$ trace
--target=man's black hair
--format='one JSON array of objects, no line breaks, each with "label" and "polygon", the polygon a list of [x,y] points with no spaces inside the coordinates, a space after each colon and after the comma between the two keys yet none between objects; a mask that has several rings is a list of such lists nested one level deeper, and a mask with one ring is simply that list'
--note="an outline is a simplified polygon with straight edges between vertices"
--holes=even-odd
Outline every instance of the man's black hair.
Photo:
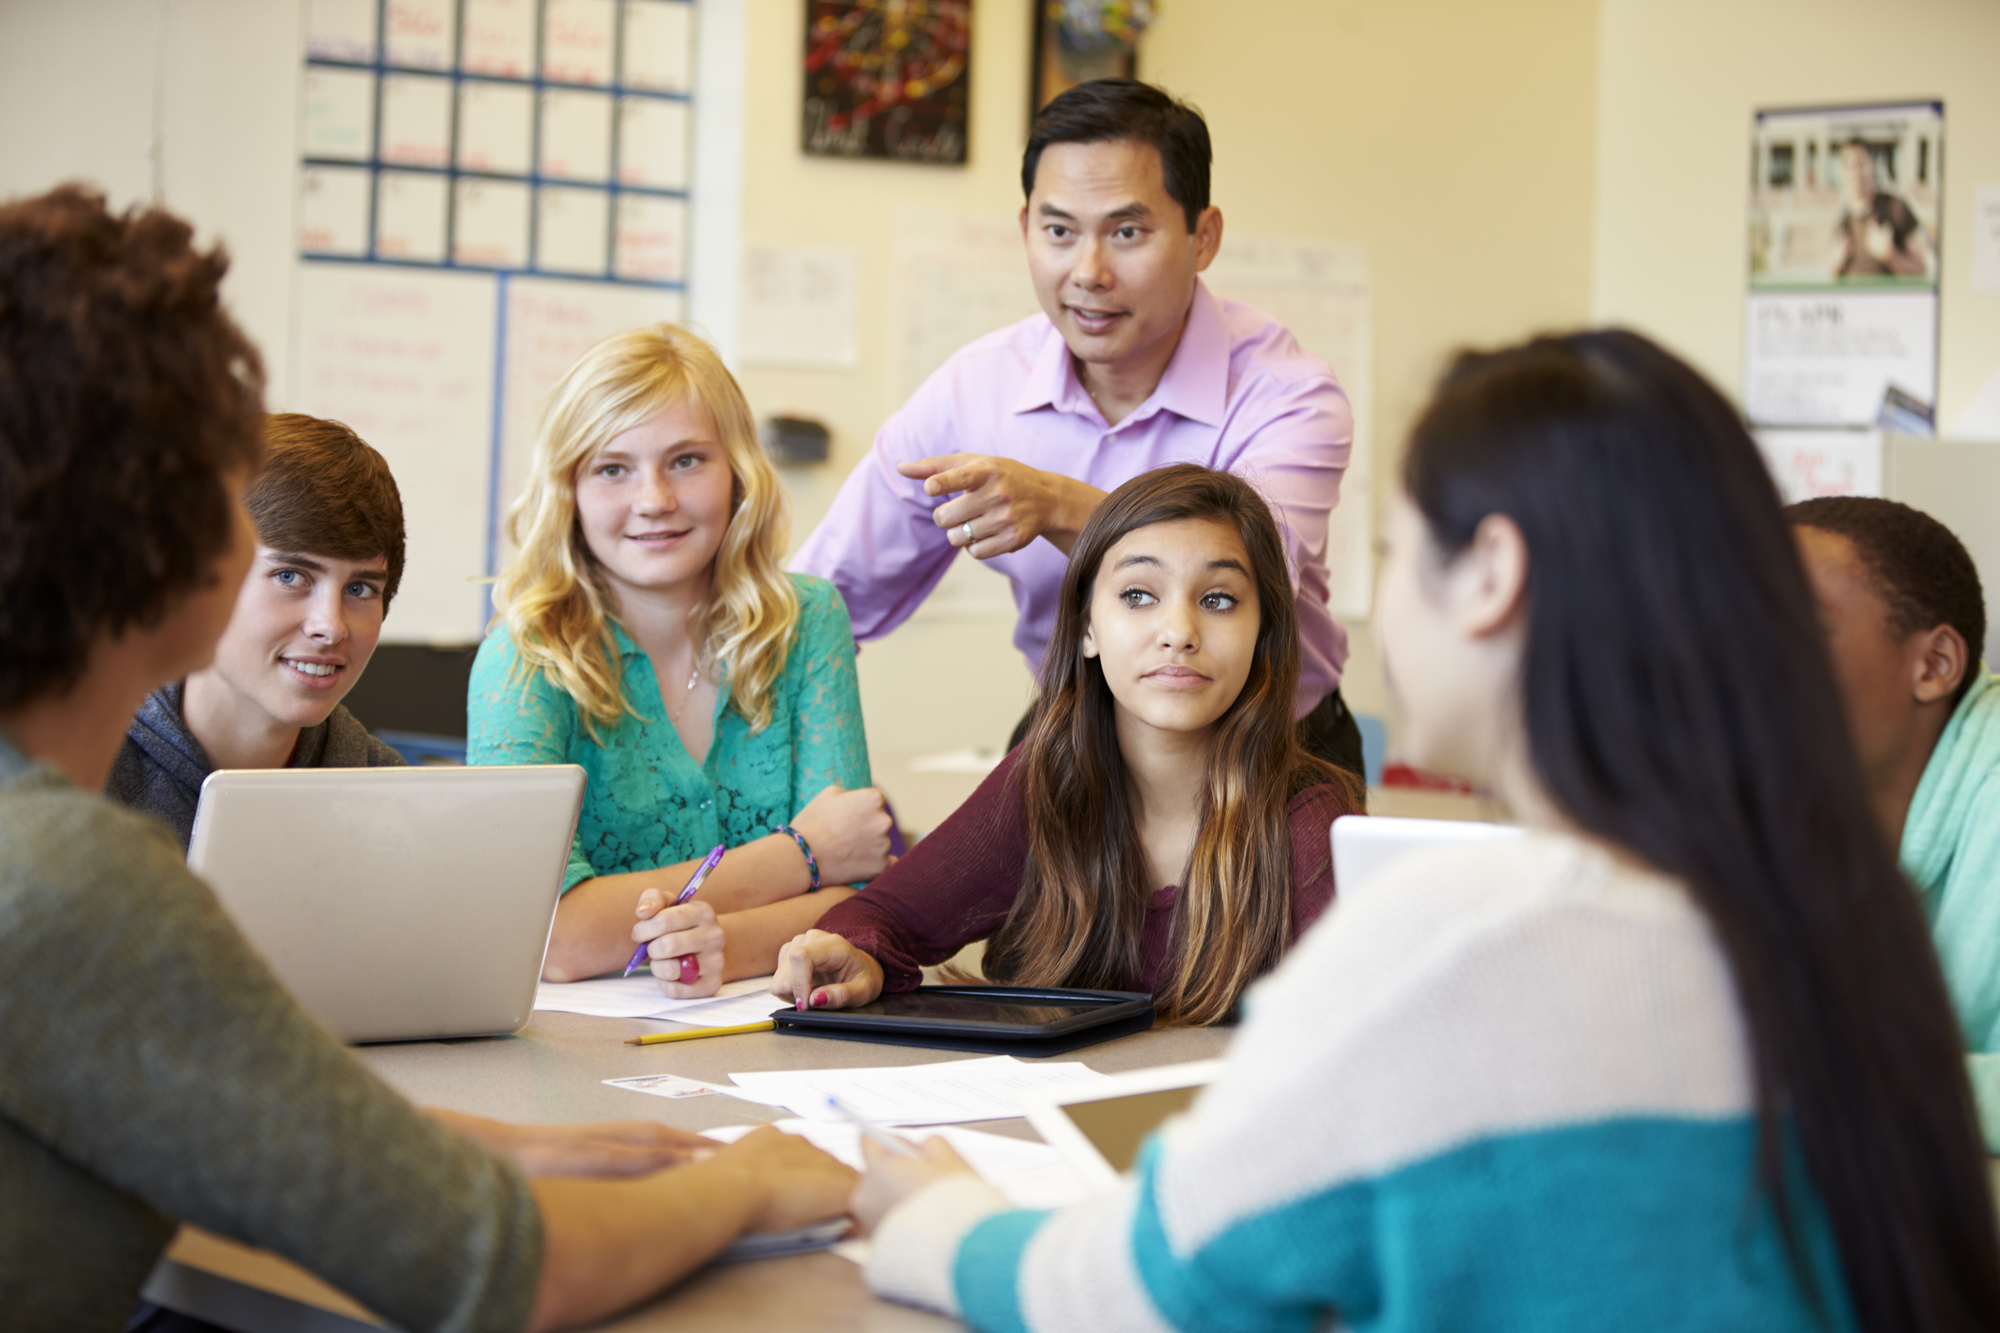
[{"label": "man's black hair", "polygon": [[1188,231],[1193,232],[1200,213],[1209,206],[1212,147],[1207,125],[1196,109],[1143,82],[1123,78],[1094,80],[1073,87],[1050,101],[1034,118],[1022,165],[1024,197],[1032,196],[1040,159],[1047,146],[1060,143],[1092,143],[1125,140],[1151,145],[1160,154],[1165,190],[1184,210]]},{"label": "man's black hair", "polygon": [[1920,510],[1888,499],[1841,496],[1814,498],[1787,507],[1786,516],[1793,526],[1811,528],[1847,538],[1872,578],[1889,611],[1892,630],[1903,636],[1948,623],[1965,640],[1969,655],[1965,675],[1952,699],[1954,707],[1971,687],[1984,646],[1986,615],[1978,571],[1967,549],[1948,528]]}]

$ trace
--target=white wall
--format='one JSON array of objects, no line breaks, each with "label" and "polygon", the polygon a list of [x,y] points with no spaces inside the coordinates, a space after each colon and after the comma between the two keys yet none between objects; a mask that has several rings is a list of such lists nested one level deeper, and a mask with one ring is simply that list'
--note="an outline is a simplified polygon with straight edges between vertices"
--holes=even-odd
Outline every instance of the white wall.
[{"label": "white wall", "polygon": [[1948,424],[2000,363],[2000,295],[1972,293],[1967,247],[1975,186],[2000,186],[2000,5],[1987,0],[1754,0],[1601,0],[1593,318],[1633,325],[1686,356],[1733,394],[1741,388],[1751,112],[1758,108],[1940,98],[1945,102],[1941,293],[1939,422]]}]

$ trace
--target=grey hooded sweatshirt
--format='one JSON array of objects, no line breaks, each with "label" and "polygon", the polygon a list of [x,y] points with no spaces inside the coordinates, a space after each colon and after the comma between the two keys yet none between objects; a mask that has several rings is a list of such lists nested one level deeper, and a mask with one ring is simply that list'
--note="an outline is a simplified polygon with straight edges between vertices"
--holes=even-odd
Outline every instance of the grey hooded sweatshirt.
[{"label": "grey hooded sweatshirt", "polygon": [[[184,851],[190,841],[201,785],[214,767],[182,717],[183,682],[174,682],[148,695],[136,716],[112,768],[104,792],[110,799],[160,819],[173,830]],[[362,723],[338,704],[325,722],[302,730],[291,767],[310,768],[402,766],[405,762],[398,752],[368,732]]]}]

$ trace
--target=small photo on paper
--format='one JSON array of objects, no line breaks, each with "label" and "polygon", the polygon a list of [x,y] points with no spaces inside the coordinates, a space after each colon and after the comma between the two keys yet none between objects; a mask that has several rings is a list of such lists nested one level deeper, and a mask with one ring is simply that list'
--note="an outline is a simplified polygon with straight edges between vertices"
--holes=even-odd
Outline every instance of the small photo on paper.
[{"label": "small photo on paper", "polygon": [[685,189],[688,184],[690,121],[687,103],[649,97],[623,97],[619,105],[619,180],[622,184],[659,189]]},{"label": "small photo on paper", "polygon": [[465,0],[459,65],[465,73],[524,79],[532,77],[536,7],[535,0]]},{"label": "small photo on paper", "polygon": [[605,1085],[672,1099],[716,1095],[722,1090],[713,1086],[672,1074],[661,1074],[602,1080]]},{"label": "small photo on paper", "polygon": [[609,195],[603,190],[545,185],[537,191],[536,271],[584,276],[605,276],[609,238]]},{"label": "small photo on paper", "polygon": [[1939,269],[1939,207],[1942,190],[1943,109],[1939,103],[1760,111],[1754,119],[1749,248],[1750,286],[1763,290],[1829,287],[1937,288]]},{"label": "small photo on paper", "polygon": [[375,93],[375,75],[369,71],[309,68],[303,81],[302,153],[305,157],[359,162],[369,160],[373,152]]},{"label": "small photo on paper", "polygon": [[612,100],[607,93],[550,89],[541,94],[541,125],[539,174],[554,179],[600,182],[609,180]]},{"label": "small photo on paper", "polygon": [[371,171],[366,168],[323,166],[304,167],[300,176],[298,248],[302,254],[347,257],[365,257],[367,253]]},{"label": "small photo on paper", "polygon": [[616,16],[616,0],[546,0],[542,65],[542,78],[555,82],[604,87],[611,82]]},{"label": "small photo on paper", "polygon": [[535,98],[533,88],[468,79],[461,83],[457,166],[462,170],[524,176],[530,173]]},{"label": "small photo on paper", "polygon": [[450,70],[453,61],[455,8],[454,0],[396,0],[384,7],[386,18],[384,41],[385,63],[396,67],[433,70]]},{"label": "small photo on paper", "polygon": [[688,92],[691,87],[691,57],[695,5],[674,0],[627,0],[621,53],[622,65],[621,81],[624,86],[666,92]]},{"label": "small photo on paper", "polygon": [[619,198],[613,272],[619,278],[638,281],[675,282],[683,280],[686,226],[686,206],[683,200],[636,195],[624,195]]},{"label": "small photo on paper", "polygon": [[448,181],[443,175],[385,170],[378,177],[376,192],[376,228],[375,253],[378,258],[430,263],[441,263],[446,256]]},{"label": "small photo on paper", "polygon": [[386,74],[383,79],[382,94],[380,160],[401,165],[445,167],[450,159],[452,81],[447,77],[407,74]]},{"label": "small photo on paper", "polygon": [[369,64],[376,59],[376,27],[379,8],[377,0],[311,0],[308,15],[307,53],[311,58]]},{"label": "small photo on paper", "polygon": [[463,265],[507,269],[525,269],[528,256],[530,189],[525,183],[462,178],[457,181],[454,213],[453,262]]}]

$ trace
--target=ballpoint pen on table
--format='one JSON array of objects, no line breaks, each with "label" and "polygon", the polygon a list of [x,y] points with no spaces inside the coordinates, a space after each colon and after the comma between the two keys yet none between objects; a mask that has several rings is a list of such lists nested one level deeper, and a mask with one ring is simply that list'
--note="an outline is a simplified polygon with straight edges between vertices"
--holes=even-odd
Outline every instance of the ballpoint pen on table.
[{"label": "ballpoint pen on table", "polygon": [[[714,870],[723,857],[726,849],[725,845],[717,845],[707,855],[693,874],[672,905],[683,905],[692,899],[710,872]],[[699,975],[699,962],[691,955],[681,955],[678,959],[681,984],[691,984]],[[621,975],[628,978],[646,958],[650,942],[639,944]]]},{"label": "ballpoint pen on table", "polygon": [[920,1155],[909,1142],[888,1133],[882,1128],[862,1116],[836,1096],[828,1093],[827,1102],[834,1111],[857,1127],[862,1136],[869,1139],[884,1149],[896,1155],[915,1158]]}]

